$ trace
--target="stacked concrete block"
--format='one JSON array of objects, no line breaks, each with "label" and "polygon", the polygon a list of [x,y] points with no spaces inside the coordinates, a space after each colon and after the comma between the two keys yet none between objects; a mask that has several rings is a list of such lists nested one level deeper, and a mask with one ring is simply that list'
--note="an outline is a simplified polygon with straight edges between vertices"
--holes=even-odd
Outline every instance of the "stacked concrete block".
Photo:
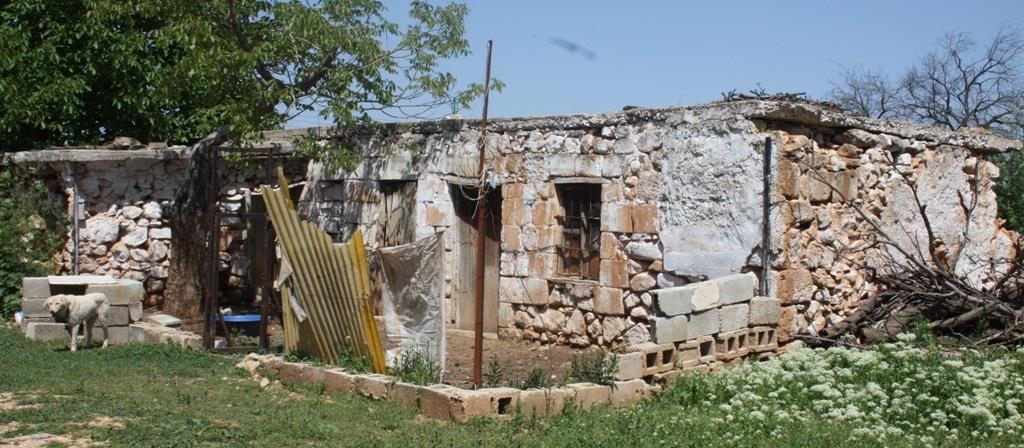
[{"label": "stacked concrete block", "polygon": [[641,377],[645,378],[672,370],[675,366],[676,348],[674,344],[643,343],[629,347],[630,355],[635,354],[642,354],[642,373]]},{"label": "stacked concrete block", "polygon": [[[682,370],[707,371],[712,370],[724,362],[738,360],[752,353],[759,354],[777,350],[776,331],[780,318],[780,301],[774,298],[754,296],[756,277],[750,273],[742,273],[679,286],[673,286],[652,291],[656,304],[657,315],[652,318],[652,339],[657,343],[672,343],[676,348],[675,367]],[[664,324],[685,319],[685,329],[681,334],[673,331],[676,327]]]},{"label": "stacked concrete block", "polygon": [[[101,293],[106,296],[109,307],[107,314],[108,340],[110,344],[124,344],[132,341],[132,334],[129,325],[142,319],[144,290],[140,282],[132,280],[115,280],[109,277],[90,275],[76,276],[27,277],[22,279],[22,311],[25,317],[22,324],[26,337],[36,340],[57,340],[66,339],[68,335],[65,324],[56,323],[45,306],[45,301],[54,295],[61,294],[77,295],[95,293]],[[93,340],[100,340],[104,337],[102,327],[97,323],[92,329]],[[83,329],[79,334],[84,337],[87,332]]]}]

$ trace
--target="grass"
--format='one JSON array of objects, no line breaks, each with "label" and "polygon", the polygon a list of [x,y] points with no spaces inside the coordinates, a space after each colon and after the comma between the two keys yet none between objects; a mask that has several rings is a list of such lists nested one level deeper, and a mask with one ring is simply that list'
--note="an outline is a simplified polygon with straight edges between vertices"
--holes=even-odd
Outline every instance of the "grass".
[{"label": "grass", "polygon": [[[115,446],[292,446],[305,444],[335,446],[580,446],[766,446],[1024,446],[1017,426],[1024,411],[1024,353],[978,355],[953,362],[923,350],[917,354],[890,347],[858,354],[804,350],[769,362],[741,367],[722,374],[686,376],[654,400],[619,412],[601,409],[584,413],[574,409],[545,420],[521,418],[500,422],[484,419],[462,424],[421,421],[407,408],[357,397],[329,397],[303,387],[262,390],[233,366],[237,359],[155,345],[138,345],[68,352],[60,344],[25,341],[15,329],[0,328],[0,393],[35,394],[42,407],[0,412],[0,428],[13,421],[21,425],[1,438],[42,431],[107,442]],[[122,418],[124,428],[94,428],[82,425],[101,416]],[[936,410],[944,412],[942,429],[918,427],[930,423]],[[960,439],[923,439],[957,429]],[[857,417],[848,406],[863,407],[861,414],[874,414]],[[887,396],[885,407],[867,408]],[[978,402],[971,397],[990,397]],[[908,403],[895,403],[900,396]]]}]

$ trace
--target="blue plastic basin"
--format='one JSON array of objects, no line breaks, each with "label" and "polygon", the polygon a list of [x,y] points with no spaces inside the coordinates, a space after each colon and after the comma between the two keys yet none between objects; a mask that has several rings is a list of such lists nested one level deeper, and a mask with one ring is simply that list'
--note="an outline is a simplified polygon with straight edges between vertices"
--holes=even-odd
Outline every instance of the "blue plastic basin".
[{"label": "blue plastic basin", "polygon": [[241,330],[244,335],[251,336],[259,336],[259,333],[261,317],[259,314],[241,314],[237,315],[227,315],[223,316],[224,322],[228,325],[229,331],[236,330]]}]

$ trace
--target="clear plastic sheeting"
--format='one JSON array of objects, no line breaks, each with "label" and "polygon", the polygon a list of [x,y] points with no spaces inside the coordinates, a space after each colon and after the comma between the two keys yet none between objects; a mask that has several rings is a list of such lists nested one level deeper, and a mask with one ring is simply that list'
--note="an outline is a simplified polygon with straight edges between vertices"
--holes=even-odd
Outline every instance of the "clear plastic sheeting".
[{"label": "clear plastic sheeting", "polygon": [[398,359],[402,354],[417,351],[425,351],[437,364],[439,372],[443,372],[445,363],[444,288],[443,256],[444,252],[443,231],[434,235],[403,245],[379,249],[382,277],[381,293],[384,325],[387,339],[396,346],[388,351],[387,359]]}]

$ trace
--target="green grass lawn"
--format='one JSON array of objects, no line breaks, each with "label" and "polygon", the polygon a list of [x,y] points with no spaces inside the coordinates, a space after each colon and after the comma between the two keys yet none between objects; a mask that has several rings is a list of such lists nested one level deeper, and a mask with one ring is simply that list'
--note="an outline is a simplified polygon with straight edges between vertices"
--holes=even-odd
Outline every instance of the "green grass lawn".
[{"label": "green grass lawn", "polygon": [[[770,362],[746,366],[720,374],[687,376],[655,400],[626,410],[573,411],[544,420],[520,419],[504,422],[487,420],[444,424],[418,419],[410,409],[356,397],[327,397],[316,390],[292,387],[264,390],[234,367],[235,359],[156,345],[137,345],[67,352],[62,344],[26,341],[15,329],[0,328],[0,392],[21,401],[22,409],[0,410],[0,440],[38,431],[125,446],[252,445],[263,446],[327,445],[334,446],[577,446],[581,447],[686,446],[997,446],[1024,445],[1021,438],[1024,391],[1024,356],[1021,352],[953,361],[924,350],[891,347],[865,352],[803,350]],[[89,426],[103,416],[121,421],[118,427]]]}]

